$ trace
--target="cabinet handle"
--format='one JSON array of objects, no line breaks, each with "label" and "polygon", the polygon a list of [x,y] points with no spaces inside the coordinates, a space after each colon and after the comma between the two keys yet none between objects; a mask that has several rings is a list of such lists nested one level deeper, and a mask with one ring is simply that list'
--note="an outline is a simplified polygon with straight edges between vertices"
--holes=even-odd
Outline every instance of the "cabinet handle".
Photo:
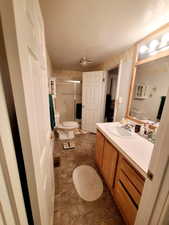
[{"label": "cabinet handle", "polygon": [[154,175],[149,169],[147,175],[148,179],[152,181],[154,176]]}]

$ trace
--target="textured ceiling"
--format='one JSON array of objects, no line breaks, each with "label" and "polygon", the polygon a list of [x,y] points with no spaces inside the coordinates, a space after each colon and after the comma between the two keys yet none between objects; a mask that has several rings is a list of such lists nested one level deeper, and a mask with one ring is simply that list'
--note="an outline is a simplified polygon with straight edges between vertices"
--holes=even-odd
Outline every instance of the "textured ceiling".
[{"label": "textured ceiling", "polygon": [[110,57],[123,51],[129,47],[135,42],[142,38],[149,33],[169,21],[169,0],[40,0],[42,11],[44,18],[46,33],[47,46],[54,68],[74,70],[80,70],[79,61],[81,57],[86,56],[94,61],[93,65],[97,65]]}]

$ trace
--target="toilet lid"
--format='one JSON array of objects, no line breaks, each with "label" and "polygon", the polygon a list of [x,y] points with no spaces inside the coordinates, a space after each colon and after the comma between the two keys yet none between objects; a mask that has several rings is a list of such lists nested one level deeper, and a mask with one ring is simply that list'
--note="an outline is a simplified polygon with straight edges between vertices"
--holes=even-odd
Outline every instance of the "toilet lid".
[{"label": "toilet lid", "polygon": [[64,127],[78,127],[78,123],[73,121],[66,121],[62,123]]}]

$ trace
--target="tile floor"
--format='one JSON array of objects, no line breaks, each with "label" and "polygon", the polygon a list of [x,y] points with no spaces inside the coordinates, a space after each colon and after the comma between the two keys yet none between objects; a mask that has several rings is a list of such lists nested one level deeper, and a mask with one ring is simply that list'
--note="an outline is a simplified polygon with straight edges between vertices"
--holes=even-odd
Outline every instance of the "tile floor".
[{"label": "tile floor", "polygon": [[54,158],[60,156],[60,167],[55,167],[55,204],[54,225],[123,225],[123,222],[119,213],[115,205],[110,193],[104,184],[104,191],[101,197],[97,200],[93,202],[87,202],[80,198],[77,193],[74,187],[72,179],[72,173],[75,168],[80,165],[89,165],[97,169],[95,163],[95,146],[96,136],[93,134],[84,134],[76,136],[75,140],[76,144],[76,149],[67,151],[63,150],[61,141],[56,140],[54,154]]}]

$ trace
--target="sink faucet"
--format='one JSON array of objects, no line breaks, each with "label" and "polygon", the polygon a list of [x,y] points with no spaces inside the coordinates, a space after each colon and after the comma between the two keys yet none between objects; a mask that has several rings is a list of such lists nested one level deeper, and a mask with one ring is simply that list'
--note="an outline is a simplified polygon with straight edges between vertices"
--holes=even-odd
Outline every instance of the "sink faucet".
[{"label": "sink faucet", "polygon": [[130,123],[128,123],[123,126],[122,127],[127,130],[131,132],[135,131],[134,130],[134,126],[135,128],[134,124]]}]

